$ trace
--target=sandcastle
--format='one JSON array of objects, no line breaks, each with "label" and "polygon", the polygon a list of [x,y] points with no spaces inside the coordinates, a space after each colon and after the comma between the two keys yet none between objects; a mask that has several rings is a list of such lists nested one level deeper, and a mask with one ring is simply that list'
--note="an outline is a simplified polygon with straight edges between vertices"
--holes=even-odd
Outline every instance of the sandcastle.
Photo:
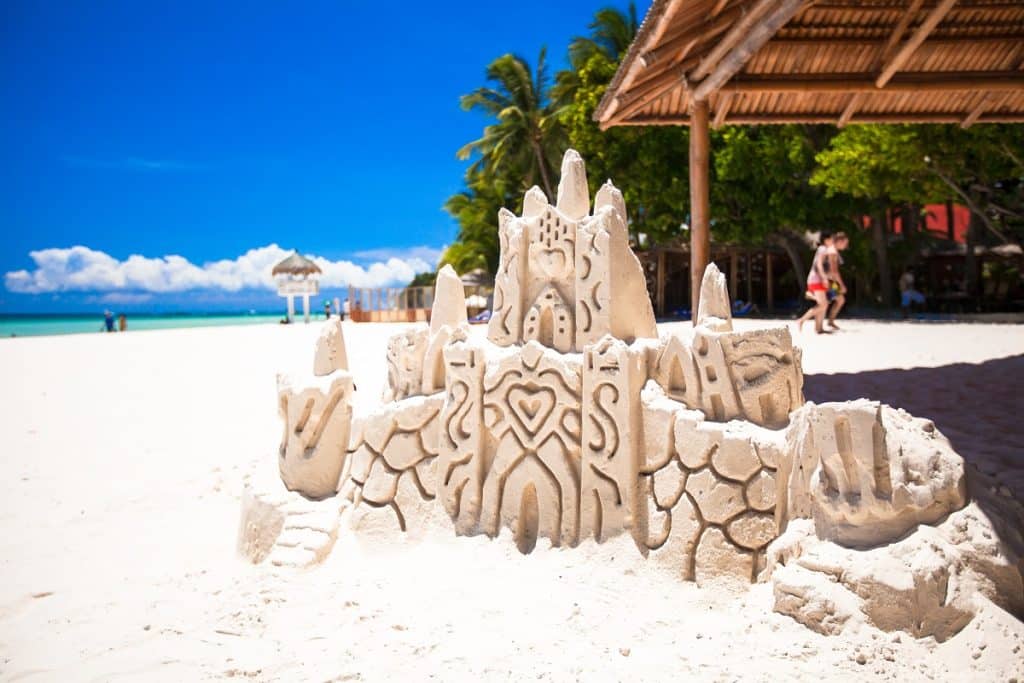
[{"label": "sandcastle", "polygon": [[462,284],[449,266],[439,272],[430,324],[413,327],[391,338],[386,351],[388,383],[380,405],[356,413],[340,321],[328,322],[316,347],[313,372],[302,378],[277,378],[284,432],[278,458],[280,483],[246,489],[238,544],[249,559],[287,566],[311,566],[326,557],[339,533],[392,532],[416,539],[429,529],[448,528],[456,534],[509,538],[526,554],[541,541],[563,549],[627,534],[649,561],[666,566],[684,580],[772,581],[777,610],[827,634],[864,619],[881,627],[947,638],[969,621],[975,596],[983,594],[1019,615],[1024,609],[1020,529],[988,516],[969,499],[965,464],[931,422],[869,400],[818,405],[804,402],[800,352],[786,327],[734,332],[725,279],[712,263],[704,274],[694,329],[659,337],[640,265],[629,246],[623,195],[609,182],[600,188],[591,207],[583,160],[567,151],[554,205],[536,186],[525,195],[522,217],[503,209],[498,216],[501,257],[495,280],[494,310],[485,336],[469,332]]}]

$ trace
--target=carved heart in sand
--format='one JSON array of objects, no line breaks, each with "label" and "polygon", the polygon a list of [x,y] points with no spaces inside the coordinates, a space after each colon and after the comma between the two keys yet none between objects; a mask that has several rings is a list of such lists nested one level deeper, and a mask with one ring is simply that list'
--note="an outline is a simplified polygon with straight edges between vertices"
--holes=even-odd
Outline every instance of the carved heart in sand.
[{"label": "carved heart in sand", "polygon": [[513,387],[508,394],[508,403],[513,413],[529,434],[535,435],[550,414],[555,404],[555,392],[549,388],[542,388],[532,391],[522,387]]},{"label": "carved heart in sand", "polygon": [[562,249],[548,249],[537,247],[530,250],[533,262],[547,278],[557,279],[563,276],[567,269],[567,253]]}]

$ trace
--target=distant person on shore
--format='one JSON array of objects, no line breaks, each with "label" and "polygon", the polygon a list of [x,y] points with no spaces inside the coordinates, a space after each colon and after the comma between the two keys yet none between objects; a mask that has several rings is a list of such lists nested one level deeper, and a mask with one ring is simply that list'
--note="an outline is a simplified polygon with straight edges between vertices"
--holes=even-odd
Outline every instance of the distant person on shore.
[{"label": "distant person on shore", "polygon": [[909,317],[913,305],[923,306],[926,302],[925,296],[919,291],[915,289],[915,276],[909,267],[904,270],[899,279],[898,284],[901,294],[901,310],[905,319]]},{"label": "distant person on shore", "polygon": [[849,246],[849,238],[845,232],[840,231],[833,236],[832,246],[828,254],[829,264],[826,271],[831,280],[829,284],[832,302],[828,314],[828,327],[835,330],[840,329],[835,321],[839,312],[843,307],[846,301],[847,288],[843,280],[840,267],[843,261],[840,253]]},{"label": "distant person on shore", "polygon": [[126,314],[120,314],[118,317],[118,328],[119,332],[125,332],[127,329],[127,318]]},{"label": "distant person on shore", "polygon": [[112,312],[105,309],[104,316],[105,331],[109,333],[114,332],[114,316]]},{"label": "distant person on shore", "polygon": [[324,301],[324,306],[325,320],[329,320],[331,316],[331,304],[329,300]]},{"label": "distant person on shore", "polygon": [[350,312],[350,304],[348,298],[346,298],[342,306],[340,314],[341,320],[344,321],[346,317]]},{"label": "distant person on shore", "polygon": [[810,271],[807,278],[806,296],[814,301],[815,305],[804,314],[797,322],[798,331],[802,330],[802,325],[813,317],[815,321],[815,331],[819,334],[826,333],[824,329],[824,319],[829,303],[828,293],[830,281],[827,270],[829,266],[829,254],[833,247],[832,233],[823,230],[820,237],[820,243],[815,252]]}]

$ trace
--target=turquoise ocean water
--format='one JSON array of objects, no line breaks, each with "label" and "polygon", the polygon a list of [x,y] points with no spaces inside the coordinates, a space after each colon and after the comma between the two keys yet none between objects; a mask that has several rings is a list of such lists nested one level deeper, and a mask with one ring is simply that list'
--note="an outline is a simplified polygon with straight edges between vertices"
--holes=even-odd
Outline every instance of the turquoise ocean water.
[{"label": "turquoise ocean water", "polygon": [[[72,334],[81,333],[100,333],[104,326],[103,315],[22,315],[0,314],[0,338],[11,337]],[[145,314],[136,314],[127,316],[127,331],[199,327],[278,323],[283,316],[279,314],[173,314],[167,315]]]}]

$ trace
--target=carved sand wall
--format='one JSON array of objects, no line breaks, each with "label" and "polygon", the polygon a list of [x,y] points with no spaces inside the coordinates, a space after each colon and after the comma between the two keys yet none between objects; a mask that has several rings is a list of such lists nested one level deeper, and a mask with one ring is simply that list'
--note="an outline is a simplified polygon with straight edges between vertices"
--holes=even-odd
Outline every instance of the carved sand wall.
[{"label": "carved sand wall", "polygon": [[[1018,546],[990,542],[999,529],[968,502],[964,463],[932,423],[868,400],[805,406],[800,352],[786,327],[735,331],[724,277],[712,263],[704,275],[695,327],[658,337],[642,271],[629,247],[623,196],[609,181],[598,191],[591,214],[583,161],[571,149],[565,156],[555,206],[535,187],[525,196],[522,216],[499,212],[500,260],[495,282],[494,311],[485,336],[469,330],[462,285],[449,266],[439,272],[430,325],[413,326],[392,337],[386,351],[388,382],[383,404],[355,416],[340,323],[327,327],[317,347],[313,375],[279,382],[279,402],[285,430],[280,451],[280,476],[290,493],[261,487],[245,497],[239,544],[249,558],[303,566],[323,559],[341,528],[374,539],[423,536],[430,528],[465,535],[509,536],[523,554],[538,546],[570,547],[629,534],[640,553],[685,580],[773,581],[778,610],[826,633],[862,619],[893,629],[918,618],[914,632],[946,637],[973,614],[966,599],[921,612],[921,592],[894,593],[893,581],[931,586],[953,576],[940,565],[955,560],[957,584],[1007,596],[1001,604],[1024,610]],[[911,568],[904,579],[882,580],[877,569],[896,561]],[[885,595],[896,595],[913,609],[887,610]],[[918,557],[942,546],[939,560]],[[334,503],[307,500],[335,496]],[[864,558],[863,571],[850,569]]]}]

